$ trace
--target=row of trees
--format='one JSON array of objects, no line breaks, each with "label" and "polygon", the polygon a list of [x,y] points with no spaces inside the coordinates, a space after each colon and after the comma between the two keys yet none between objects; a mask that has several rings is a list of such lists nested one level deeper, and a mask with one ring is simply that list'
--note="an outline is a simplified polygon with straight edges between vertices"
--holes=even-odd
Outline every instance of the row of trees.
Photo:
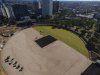
[{"label": "row of trees", "polygon": [[9,25],[15,25],[16,23],[17,22],[13,19],[9,19],[6,17],[0,17],[0,26]]},{"label": "row of trees", "polygon": [[79,18],[75,19],[70,19],[64,20],[60,20],[56,19],[58,20],[54,19],[55,23],[55,24],[60,25],[75,26],[84,27],[88,26],[90,29],[95,23],[96,25],[96,21],[92,19],[84,19]]},{"label": "row of trees", "polygon": [[9,24],[8,23],[8,18],[1,16],[0,17],[0,26],[5,25]]}]

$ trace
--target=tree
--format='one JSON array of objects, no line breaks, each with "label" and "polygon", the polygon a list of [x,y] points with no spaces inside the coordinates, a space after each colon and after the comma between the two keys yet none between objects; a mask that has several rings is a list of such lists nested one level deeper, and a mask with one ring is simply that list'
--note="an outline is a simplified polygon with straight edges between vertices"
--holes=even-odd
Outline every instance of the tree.
[{"label": "tree", "polygon": [[2,19],[2,23],[3,25],[7,25],[9,21],[7,17],[3,17]]}]

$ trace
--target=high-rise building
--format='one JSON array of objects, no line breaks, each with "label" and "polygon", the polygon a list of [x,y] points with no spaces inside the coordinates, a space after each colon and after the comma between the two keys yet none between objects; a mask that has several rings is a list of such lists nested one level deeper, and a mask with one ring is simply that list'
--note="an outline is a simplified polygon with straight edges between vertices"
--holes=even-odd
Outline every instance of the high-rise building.
[{"label": "high-rise building", "polygon": [[100,34],[100,20],[98,20],[97,22],[97,26],[96,29],[97,27],[97,32],[99,32]]},{"label": "high-rise building", "polygon": [[0,16],[3,16],[2,9],[2,0],[0,0]]},{"label": "high-rise building", "polygon": [[59,10],[60,2],[56,0],[57,1],[53,1],[53,12],[54,14],[58,12],[59,12]]},{"label": "high-rise building", "polygon": [[3,9],[6,14],[7,17],[11,19],[14,19],[14,13],[12,9],[12,6],[8,4],[3,4]]},{"label": "high-rise building", "polygon": [[4,0],[5,3],[16,3],[18,1],[16,0]]},{"label": "high-rise building", "polygon": [[96,29],[98,33],[99,32],[100,34],[100,14],[98,13],[94,15],[94,17],[97,21]]},{"label": "high-rise building", "polygon": [[0,3],[0,16],[2,14],[1,9],[1,0]]},{"label": "high-rise building", "polygon": [[14,18],[14,15],[11,4],[8,3],[11,3],[7,1],[9,0],[0,0],[0,4],[2,4],[0,6],[1,14],[6,17],[12,19],[10,18]]},{"label": "high-rise building", "polygon": [[39,9],[41,9],[41,0],[36,0],[38,1]]},{"label": "high-rise building", "polygon": [[25,17],[25,16],[29,16],[29,13],[27,5],[24,5],[16,4],[12,6],[16,20],[18,20],[18,21]]},{"label": "high-rise building", "polygon": [[43,18],[44,17],[48,16],[52,16],[53,10],[53,0],[41,0],[42,13]]},{"label": "high-rise building", "polygon": [[35,13],[39,8],[39,2],[37,1],[33,1],[33,2],[32,6],[33,4],[32,8],[33,6]]},{"label": "high-rise building", "polygon": [[1,5],[0,7],[0,16],[2,16]]}]

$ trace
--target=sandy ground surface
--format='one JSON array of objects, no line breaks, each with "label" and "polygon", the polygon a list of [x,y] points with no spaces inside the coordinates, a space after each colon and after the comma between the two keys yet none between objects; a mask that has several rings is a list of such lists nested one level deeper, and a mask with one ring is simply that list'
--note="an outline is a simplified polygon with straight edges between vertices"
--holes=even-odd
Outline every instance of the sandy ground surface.
[{"label": "sandy ground surface", "polygon": [[[0,75],[6,75],[1,65],[1,59],[0,62]],[[0,52],[0,60],[1,58],[1,50]]]},{"label": "sandy ground surface", "polygon": [[[0,27],[0,34],[2,34],[6,32],[10,34],[10,32],[14,32],[12,33],[16,32],[16,33],[20,31],[22,29],[18,27]],[[6,43],[10,37],[4,37],[0,35],[0,45],[3,44],[4,41]],[[5,72],[1,66],[1,50],[0,52],[0,75],[6,75]]]},{"label": "sandy ground surface", "polygon": [[0,75],[6,75],[3,69],[0,69]]},{"label": "sandy ground surface", "polygon": [[[91,63],[91,61],[89,60],[84,56],[75,50],[64,43],[60,41],[59,40],[52,43],[44,47],[43,48],[39,47],[35,41],[36,40],[42,37],[43,37],[40,33],[35,30],[34,31],[31,27],[30,29],[25,29],[27,30],[22,31],[11,38],[8,42],[4,48],[4,50],[2,52],[2,65],[5,70],[8,74],[9,75],[80,75]],[[5,58],[10,55],[11,58],[14,58],[14,61],[16,61],[24,68],[23,71],[19,72],[17,68],[16,70],[12,65],[8,65],[8,64],[4,62]]]}]

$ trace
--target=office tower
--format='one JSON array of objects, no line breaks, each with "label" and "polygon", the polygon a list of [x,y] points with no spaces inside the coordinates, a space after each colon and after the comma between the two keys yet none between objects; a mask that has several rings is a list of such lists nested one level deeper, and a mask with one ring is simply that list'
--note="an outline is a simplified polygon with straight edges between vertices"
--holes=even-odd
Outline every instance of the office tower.
[{"label": "office tower", "polygon": [[1,5],[0,7],[0,15],[2,16]]},{"label": "office tower", "polygon": [[0,15],[2,15],[1,7],[2,3],[1,0],[0,1]]},{"label": "office tower", "polygon": [[1,6],[0,7],[2,8],[0,8],[3,15],[4,16],[10,19],[15,17],[14,16],[14,15],[11,4],[8,3],[11,3],[7,1],[9,0],[1,0],[0,3],[1,1]]},{"label": "office tower", "polygon": [[28,8],[27,5],[24,5],[16,4],[12,6],[14,13],[14,14],[16,18],[17,21],[18,19],[18,21],[25,17],[25,16],[29,16]]},{"label": "office tower", "polygon": [[48,16],[52,16],[53,8],[53,1],[51,0],[41,0],[42,13],[43,18],[44,17]]},{"label": "office tower", "polygon": [[[3,4],[3,11],[5,12],[3,12],[6,17],[11,19],[12,18],[13,20],[14,16],[14,13],[12,9],[12,6],[7,4]],[[5,13],[6,13],[6,14],[5,15]]]},{"label": "office tower", "polygon": [[0,0],[0,8],[2,4],[2,0]]},{"label": "office tower", "polygon": [[5,3],[16,3],[17,0],[4,0]]},{"label": "office tower", "polygon": [[43,8],[41,6],[41,1],[40,0],[36,0],[38,1],[39,9]]},{"label": "office tower", "polygon": [[97,22],[97,26],[96,29],[97,27],[97,32],[99,32],[100,34],[100,20],[98,20]]},{"label": "office tower", "polygon": [[96,29],[98,33],[99,32],[100,34],[100,13],[96,13],[94,16],[94,17],[97,21]]},{"label": "office tower", "polygon": [[53,1],[53,12],[54,14],[58,12],[59,12],[59,10],[60,2],[56,0],[57,1]]},{"label": "office tower", "polygon": [[5,10],[4,6],[5,8],[4,0],[0,0],[0,15],[6,17],[7,15],[5,11]]},{"label": "office tower", "polygon": [[37,1],[33,1],[33,5],[31,6],[35,9],[33,10],[36,11],[39,9],[39,2],[36,0]]}]

